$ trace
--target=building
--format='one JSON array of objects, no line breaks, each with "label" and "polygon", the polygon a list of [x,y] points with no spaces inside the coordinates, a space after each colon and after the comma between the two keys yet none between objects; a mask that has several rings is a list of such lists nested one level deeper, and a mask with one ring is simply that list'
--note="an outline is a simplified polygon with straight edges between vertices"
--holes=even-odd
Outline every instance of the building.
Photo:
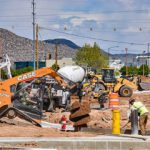
[{"label": "building", "polygon": [[[25,68],[31,66],[33,69],[34,67],[34,65],[33,61],[17,61],[19,62],[14,62],[14,68],[16,69],[20,69]],[[39,61],[39,68],[45,67],[45,61]]]},{"label": "building", "polygon": [[[60,68],[67,65],[75,65],[75,60],[74,62],[72,58],[63,58],[58,60],[57,61],[57,62]],[[46,67],[51,67],[54,63],[55,65],[56,60],[54,59],[49,59],[51,60],[46,60]]]},{"label": "building", "polygon": [[126,64],[122,63],[123,62],[119,59],[110,59],[109,62],[109,66],[110,68],[114,68],[115,70],[119,70]]},{"label": "building", "polygon": [[137,63],[137,67],[139,67],[143,64],[147,64],[150,69],[150,56],[144,56],[146,55],[142,56],[144,55],[140,56],[142,55],[136,57]]}]

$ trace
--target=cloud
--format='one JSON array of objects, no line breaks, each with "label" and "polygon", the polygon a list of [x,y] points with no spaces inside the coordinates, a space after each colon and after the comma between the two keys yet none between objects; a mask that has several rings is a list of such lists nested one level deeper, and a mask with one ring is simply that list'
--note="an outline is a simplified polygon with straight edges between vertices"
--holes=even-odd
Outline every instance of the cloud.
[{"label": "cloud", "polygon": [[64,19],[69,19],[70,22],[74,27],[77,26],[81,25],[84,21],[91,21],[95,22],[95,21],[97,22],[104,19],[105,18],[106,18],[108,17],[103,14],[99,13],[88,13],[82,12],[74,13],[76,12],[72,12],[69,14],[67,13],[59,16],[61,17],[59,18]]},{"label": "cloud", "polygon": [[135,0],[116,0],[123,5],[126,9],[129,8],[130,9],[135,7],[134,2],[135,4]]},{"label": "cloud", "polygon": [[136,33],[140,30],[139,29],[133,26],[130,26],[130,27],[123,29],[120,31],[127,33]]},{"label": "cloud", "polygon": [[[133,11],[137,9],[149,9],[150,5],[150,2],[138,0],[76,0],[59,0],[55,1],[45,0],[36,0],[36,20],[39,25],[44,27],[56,29],[62,32],[66,32],[73,33],[78,35],[89,36],[97,38],[114,40],[119,41],[124,41],[144,43],[148,42],[149,37],[149,33],[141,32],[138,30],[140,26],[146,32],[143,27],[144,26],[149,27],[149,23],[143,23],[149,20],[150,12],[144,13],[111,13],[111,11],[120,11],[129,10]],[[0,7],[0,16],[15,16],[13,17],[0,17],[0,27],[8,29],[14,32],[19,35],[27,37],[32,39],[32,11],[31,0],[17,0],[9,1],[3,0]],[[40,32],[43,39],[63,37],[72,40],[81,46],[85,43],[92,43],[96,40],[75,37],[51,31],[41,30]],[[97,40],[101,47],[105,49],[112,46],[116,45],[118,43],[112,43],[100,41]],[[117,29],[115,33],[113,30],[114,26]],[[65,26],[68,30],[63,30]],[[94,30],[90,31],[90,26]],[[124,44],[123,47],[128,46]],[[21,16],[23,17],[16,17]]]},{"label": "cloud", "polygon": [[77,26],[82,24],[83,20],[84,21],[86,20],[82,18],[74,18],[69,21],[71,22],[73,26]]},{"label": "cloud", "polygon": [[53,24],[52,27],[56,29],[59,29],[60,27],[60,25],[58,24]]}]

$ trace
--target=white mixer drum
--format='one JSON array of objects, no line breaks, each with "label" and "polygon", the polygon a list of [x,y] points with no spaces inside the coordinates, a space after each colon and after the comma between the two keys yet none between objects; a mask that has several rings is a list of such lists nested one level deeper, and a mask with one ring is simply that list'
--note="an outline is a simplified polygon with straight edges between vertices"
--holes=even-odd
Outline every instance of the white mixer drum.
[{"label": "white mixer drum", "polygon": [[64,77],[72,81],[77,83],[78,82],[82,81],[84,79],[85,73],[84,69],[82,67],[75,65],[73,66],[65,66],[63,67],[58,70],[58,74],[62,75],[62,77]]}]

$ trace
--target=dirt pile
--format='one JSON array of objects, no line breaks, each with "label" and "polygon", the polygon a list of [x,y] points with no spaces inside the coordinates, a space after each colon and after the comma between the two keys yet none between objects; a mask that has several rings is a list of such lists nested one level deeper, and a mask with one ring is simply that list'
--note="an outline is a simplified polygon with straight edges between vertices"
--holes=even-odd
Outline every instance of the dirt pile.
[{"label": "dirt pile", "polygon": [[[1,130],[0,135],[2,137],[64,137],[77,137],[86,136],[88,137],[92,136],[96,136],[100,134],[96,132],[63,132],[56,129],[45,128],[41,128],[28,124],[23,124],[9,125],[4,123],[0,123]],[[104,110],[92,109],[90,115],[91,120],[88,124],[89,127],[97,130],[100,129],[105,129],[107,128],[111,129],[112,125],[112,111],[109,109]],[[63,109],[57,109],[56,112],[52,113],[47,113],[47,121],[53,123],[59,123],[61,119],[62,115],[66,115],[66,116],[68,119],[68,124],[72,124],[72,123],[69,119],[70,112],[63,112]],[[121,124],[121,128],[128,120],[128,113],[129,107],[128,102],[128,98],[120,98],[121,106],[120,104]],[[150,94],[148,93],[137,93],[139,94],[134,94],[136,97],[136,99],[141,101],[145,104],[149,111],[150,111]],[[99,106],[98,102],[94,100],[95,101],[91,101],[92,105],[96,105]],[[150,131],[150,118],[147,125],[147,129],[149,129]],[[130,123],[128,127],[129,129],[130,127]],[[105,105],[108,106],[108,105],[109,104]],[[83,99],[86,100],[88,99]]]},{"label": "dirt pile", "polygon": [[146,82],[150,83],[150,78],[149,77],[141,76],[141,80],[142,82]]}]

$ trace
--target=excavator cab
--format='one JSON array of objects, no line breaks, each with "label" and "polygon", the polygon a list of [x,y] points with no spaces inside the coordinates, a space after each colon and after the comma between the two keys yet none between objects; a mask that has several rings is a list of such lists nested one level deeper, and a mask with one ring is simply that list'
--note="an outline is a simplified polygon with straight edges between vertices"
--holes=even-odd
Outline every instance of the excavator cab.
[{"label": "excavator cab", "polygon": [[115,83],[116,81],[114,70],[113,68],[102,68],[102,80],[106,83]]}]

